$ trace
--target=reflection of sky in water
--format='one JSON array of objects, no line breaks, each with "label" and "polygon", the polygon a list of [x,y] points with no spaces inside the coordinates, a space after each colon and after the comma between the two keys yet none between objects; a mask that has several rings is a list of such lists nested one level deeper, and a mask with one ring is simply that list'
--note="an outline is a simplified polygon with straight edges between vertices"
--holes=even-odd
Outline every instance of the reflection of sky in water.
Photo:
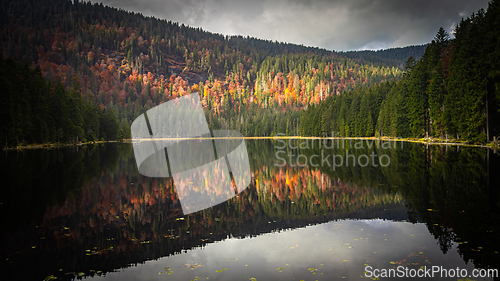
[{"label": "reflection of sky in water", "polygon": [[[232,280],[249,280],[252,276],[259,280],[328,280],[345,278],[349,280],[362,279],[365,263],[375,268],[394,268],[401,264],[417,270],[422,265],[432,266],[437,265],[450,270],[457,267],[473,272],[473,265],[463,263],[454,246],[445,256],[441,251],[437,242],[429,233],[425,225],[379,220],[349,220],[331,222],[299,229],[266,234],[254,238],[236,239],[232,238],[183,253],[122,270],[105,276],[106,280],[192,280],[199,276],[201,280]],[[173,273],[167,275],[164,267],[169,267]]]}]

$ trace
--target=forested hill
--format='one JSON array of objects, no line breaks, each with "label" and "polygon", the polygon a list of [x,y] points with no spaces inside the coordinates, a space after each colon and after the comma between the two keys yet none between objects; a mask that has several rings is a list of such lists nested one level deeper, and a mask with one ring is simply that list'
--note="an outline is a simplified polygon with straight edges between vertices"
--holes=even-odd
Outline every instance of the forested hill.
[{"label": "forested hill", "polygon": [[403,68],[406,60],[411,56],[418,60],[423,54],[428,44],[424,44],[422,45],[417,45],[398,48],[393,48],[374,51],[370,50],[355,51],[339,52],[338,55],[373,63],[382,63],[388,65],[393,65],[398,67]]},{"label": "forested hill", "polygon": [[427,47],[421,59],[417,61],[412,57],[406,61],[404,77],[399,81],[366,87],[360,87],[349,93],[330,97],[318,106],[314,106],[303,112],[300,124],[302,135],[322,136],[336,134],[342,136],[384,136],[407,137],[433,137],[463,140],[482,143],[500,137],[500,0],[494,0],[489,3],[488,11],[480,10],[462,21],[457,25],[454,40],[442,27],[437,33],[434,39]]},{"label": "forested hill", "polygon": [[[88,2],[65,0],[15,1],[0,1],[0,46],[2,54],[28,63],[32,67],[39,66],[44,77],[53,81],[61,81],[66,90],[70,88],[74,77],[79,80],[83,98],[116,113],[119,121],[129,123],[137,116],[153,106],[193,91],[200,91],[212,127],[229,126],[236,121],[247,127],[245,132],[250,135],[276,133],[282,129],[270,124],[271,131],[249,127],[260,120],[251,120],[258,112],[263,115],[301,109],[361,85],[372,85],[383,81],[398,80],[402,73],[401,68],[365,59],[347,58],[332,51],[292,44],[275,42],[240,36],[224,36],[185,26],[177,23]],[[283,122],[294,123],[294,131],[298,128],[294,119]]]},{"label": "forested hill", "polygon": [[41,143],[53,143],[57,142],[72,143],[83,141],[108,140],[114,140],[118,138],[130,137],[130,129],[127,124],[122,124],[122,128],[119,127],[115,114],[112,110],[105,110],[90,102],[83,99],[80,92],[79,84],[75,79],[69,91],[65,89],[61,83],[54,83],[44,79],[39,68],[33,69],[22,63],[0,57],[0,145],[7,147],[20,144]]}]

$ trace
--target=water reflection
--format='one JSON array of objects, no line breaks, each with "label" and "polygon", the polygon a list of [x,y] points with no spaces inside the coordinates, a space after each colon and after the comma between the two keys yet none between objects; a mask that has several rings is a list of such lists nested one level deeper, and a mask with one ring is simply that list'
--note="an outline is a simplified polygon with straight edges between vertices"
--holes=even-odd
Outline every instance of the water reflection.
[{"label": "water reflection", "polygon": [[[498,171],[499,156],[479,149],[428,147],[412,144],[376,152],[390,156],[391,164],[386,167],[358,166],[327,167],[277,166],[275,142],[246,140],[252,175],[250,187],[230,200],[211,208],[184,217],[172,179],[143,177],[139,174],[129,145],[110,145],[53,151],[41,150],[5,153],[1,159],[3,183],[1,207],[6,216],[2,225],[1,267],[11,280],[41,279],[53,275],[64,280],[82,275],[118,278],[124,274],[135,280],[166,274],[189,280],[199,277],[221,280],[230,280],[253,277],[261,280],[320,276],[357,278],[364,273],[363,266],[367,261],[380,267],[392,265],[410,255],[415,263],[422,263],[424,257],[434,264],[467,266],[459,258],[485,268],[499,265],[498,177],[487,170]],[[370,154],[374,148],[351,149],[346,146],[333,149],[324,149],[322,153],[341,154],[347,150],[358,157],[363,153]],[[314,155],[322,152],[317,148],[293,149],[294,155]],[[157,259],[140,267],[109,274],[134,264]],[[415,225],[403,221],[424,222]],[[312,264],[300,263],[307,258]],[[381,218],[391,221],[372,221]]]},{"label": "water reflection", "polygon": [[278,233],[271,233],[248,239],[240,239],[230,238],[222,243],[215,243],[173,256],[148,262],[141,266],[107,274],[97,279],[116,280],[139,280],[143,279],[162,280],[168,279],[175,280],[213,280],[264,280],[320,280],[361,279],[366,264],[376,268],[394,268],[398,266],[406,266],[417,269],[421,266],[439,265],[448,268],[462,264],[461,268],[473,271],[473,265],[464,265],[459,256],[455,255],[445,258],[423,224],[413,224],[401,222],[392,222],[381,220],[341,220]]}]

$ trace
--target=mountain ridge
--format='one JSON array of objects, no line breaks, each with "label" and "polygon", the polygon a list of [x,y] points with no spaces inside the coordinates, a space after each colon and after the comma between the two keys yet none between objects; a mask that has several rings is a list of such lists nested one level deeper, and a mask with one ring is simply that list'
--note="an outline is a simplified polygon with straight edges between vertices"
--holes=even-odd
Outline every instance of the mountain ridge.
[{"label": "mountain ridge", "polygon": [[[284,131],[298,132],[298,117],[294,113],[324,100],[328,97],[362,86],[377,84],[384,81],[398,80],[403,72],[398,66],[400,62],[385,63],[380,57],[349,58],[341,54],[319,48],[239,36],[222,36],[180,24],[102,5],[69,0],[41,1],[0,1],[0,46],[3,54],[26,62],[33,67],[39,66],[45,78],[56,82],[60,81],[66,89],[70,89],[74,77],[79,81],[83,98],[96,104],[107,111],[114,111],[120,123],[130,123],[138,116],[156,105],[194,91],[200,91],[203,105],[212,128],[235,126],[244,131],[246,135],[274,135]],[[274,120],[275,124],[261,125],[263,119]],[[79,139],[89,139],[88,135],[81,135]],[[276,120],[286,118],[278,126]]]}]

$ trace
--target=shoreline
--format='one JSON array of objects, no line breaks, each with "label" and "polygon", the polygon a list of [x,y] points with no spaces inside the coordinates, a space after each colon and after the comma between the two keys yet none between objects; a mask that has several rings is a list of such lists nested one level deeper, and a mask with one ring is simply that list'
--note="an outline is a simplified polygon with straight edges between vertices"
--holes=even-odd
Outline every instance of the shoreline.
[{"label": "shoreline", "polygon": [[59,148],[74,147],[90,145],[98,144],[115,143],[124,142],[122,143],[129,142],[131,141],[129,140],[115,140],[113,141],[93,141],[77,143],[55,143],[37,144],[23,145],[12,147],[3,148],[1,149],[5,151],[14,150],[35,149],[52,149]]},{"label": "shoreline", "polygon": [[[416,143],[428,145],[455,146],[472,147],[481,148],[496,149],[500,148],[500,144],[493,142],[486,144],[472,144],[465,141],[461,142],[456,140],[434,139],[430,138],[411,138],[389,137],[314,137],[292,136],[259,136],[255,137],[221,137],[199,138],[194,139],[234,139],[263,140],[290,140],[294,139],[299,140],[351,140],[394,141]],[[24,145],[13,147],[3,148],[4,151],[11,150],[38,149],[51,149],[65,147],[81,146],[98,144],[115,143],[133,143],[138,140],[130,139],[122,139],[124,140],[102,141],[95,141],[76,143],[56,143],[40,144]],[[151,138],[149,139],[140,139],[137,141],[144,141],[165,140],[167,139],[157,139]],[[194,138],[169,138],[169,140],[183,140],[192,139]]]}]

